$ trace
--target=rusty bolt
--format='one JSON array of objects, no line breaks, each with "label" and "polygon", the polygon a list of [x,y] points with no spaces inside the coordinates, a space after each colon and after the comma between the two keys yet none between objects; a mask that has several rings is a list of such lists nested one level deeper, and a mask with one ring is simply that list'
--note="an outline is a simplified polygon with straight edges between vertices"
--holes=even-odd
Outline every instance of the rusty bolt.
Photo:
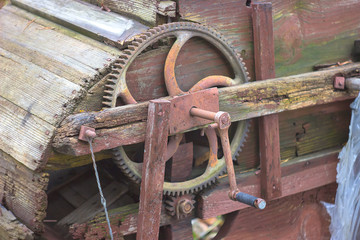
[{"label": "rusty bolt", "polygon": [[220,111],[216,113],[215,118],[215,122],[219,125],[217,126],[221,129],[225,129],[228,128],[231,124],[231,120],[230,115],[226,112],[225,112]]},{"label": "rusty bolt", "polygon": [[96,137],[96,133],[94,128],[89,127],[85,126],[81,126],[79,136],[79,140],[86,141],[88,141],[88,139],[94,139]]},{"label": "rusty bolt", "polygon": [[194,207],[192,203],[193,202],[187,199],[182,200],[179,204],[179,208],[180,212],[185,213],[183,214],[187,214],[191,213],[191,212],[194,208]]},{"label": "rusty bolt", "polygon": [[334,82],[334,87],[335,89],[339,89],[344,90],[345,88],[345,77],[340,76],[336,76]]}]

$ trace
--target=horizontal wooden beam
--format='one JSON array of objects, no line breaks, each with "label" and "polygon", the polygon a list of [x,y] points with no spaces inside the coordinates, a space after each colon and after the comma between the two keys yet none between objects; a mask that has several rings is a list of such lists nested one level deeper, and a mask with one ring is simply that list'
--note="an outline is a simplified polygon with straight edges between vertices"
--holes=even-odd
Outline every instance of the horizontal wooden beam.
[{"label": "horizontal wooden beam", "polygon": [[[278,113],[289,110],[294,110],[321,104],[329,103],[354,98],[357,92],[340,91],[333,88],[333,84],[334,76],[340,74],[344,76],[349,76],[357,71],[360,71],[360,63],[357,63],[321,71],[286,77],[272,79],[265,81],[253,82],[237,86],[219,89],[219,101],[221,111],[225,111],[230,113],[232,121],[237,121]],[[78,140],[78,135],[81,125],[85,125],[96,129],[97,136],[94,140],[94,151],[97,152],[119,146],[132,144],[144,141],[145,137],[145,133],[148,102],[105,110],[100,112],[82,113],[70,116],[66,118],[58,129],[53,142],[53,146],[56,151],[66,154],[78,156],[82,155],[89,154],[89,149],[87,144]]]},{"label": "horizontal wooden beam", "polygon": [[[339,149],[333,149],[320,152],[306,156],[296,158],[288,162],[282,163],[282,179],[282,195],[276,198],[288,196],[297,193],[309,190],[335,182],[336,178],[336,168],[338,161],[338,157]],[[219,180],[220,184],[214,189],[206,192],[200,196],[197,210],[199,217],[206,219],[207,218],[214,217],[249,207],[248,205],[233,201],[228,198],[228,193],[229,189],[227,176]],[[239,190],[246,193],[256,196],[260,196],[261,191],[260,186],[260,174],[255,171],[238,174],[237,180]]]},{"label": "horizontal wooden beam", "polygon": [[[282,169],[283,193],[282,197],[312,189],[335,182],[336,174],[337,156],[340,149],[333,149],[310,155],[307,157],[300,157],[287,162],[282,163]],[[216,216],[249,207],[250,206],[229,200],[227,193],[228,189],[228,181],[225,177],[220,179],[220,183],[215,189],[209,190],[200,195],[197,216],[189,216],[192,218],[199,217],[206,218]],[[114,209],[109,211],[110,220],[113,231],[122,236],[135,233],[137,232],[137,228],[138,210],[139,206],[137,203]],[[73,224],[70,229],[73,236],[81,237],[82,236],[95,236],[98,238],[105,237],[107,233],[107,223],[104,214],[99,214],[89,221],[81,224]],[[237,180],[239,189],[248,193],[256,195],[260,193],[260,174],[256,174],[254,171],[238,175]],[[178,220],[168,215],[163,208],[160,218],[160,226],[172,224],[176,225]]]}]

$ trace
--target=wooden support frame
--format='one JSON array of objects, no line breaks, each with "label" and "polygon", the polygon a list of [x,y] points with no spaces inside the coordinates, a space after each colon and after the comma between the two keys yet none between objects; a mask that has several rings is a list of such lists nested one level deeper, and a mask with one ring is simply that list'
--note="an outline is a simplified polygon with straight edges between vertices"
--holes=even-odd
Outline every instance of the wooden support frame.
[{"label": "wooden support frame", "polygon": [[[297,158],[282,164],[282,185],[283,193],[281,197],[288,196],[296,193],[305,191],[332,183],[336,181],[336,167],[338,163],[338,157],[339,149],[331,149],[306,156]],[[220,183],[216,189],[207,191],[200,196],[197,209],[198,216],[205,219],[218,216],[249,207],[249,206],[241,203],[232,201],[227,197],[228,185],[227,179],[220,179]],[[260,195],[260,176],[254,171],[237,175],[238,188],[242,191],[255,196]]]},{"label": "wooden support frame", "polygon": [[[341,149],[332,149],[297,158],[282,164],[283,195],[282,197],[309,190],[335,182],[336,178],[336,167],[338,163],[338,154]],[[228,190],[228,178],[220,178],[218,186],[214,189],[208,190],[199,196],[197,208],[197,216],[203,218],[208,218],[229,213],[241,209],[249,208],[249,206],[229,199],[227,194]],[[139,229],[137,225],[138,213],[138,204],[131,205],[111,210],[110,215],[112,228],[124,235],[136,233]],[[72,225],[71,229],[82,236],[86,233],[88,237],[97,237],[95,238],[105,237],[107,233],[107,223],[104,214],[99,214],[89,221],[85,223]],[[255,170],[237,175],[237,180],[239,189],[253,195],[260,195],[260,177]],[[175,224],[174,218],[162,212],[160,219],[160,226]]]},{"label": "wooden support frame", "polygon": [[[281,196],[281,182],[280,151],[279,122],[278,114],[271,114],[273,115],[264,116],[259,119],[259,137],[261,180],[261,195],[264,199],[269,200]],[[252,3],[252,12],[254,43],[255,73],[257,81],[273,78],[275,78],[275,65],[274,42],[273,34],[272,3]]]},{"label": "wooden support frame", "polygon": [[[358,92],[350,91],[343,91],[335,90],[333,86],[334,75],[341,74],[346,77],[360,70],[360,63],[355,63],[326,70],[298,75],[254,82],[237,86],[219,89],[219,100],[220,110],[229,112],[231,116],[232,122],[278,113],[289,110],[294,110],[312,106],[355,98]],[[70,155],[79,156],[89,154],[88,146],[84,143],[78,140],[78,136],[81,125],[85,125],[96,129],[97,137],[94,141],[93,147],[95,152],[113,148],[123,145],[128,145],[145,141],[145,134],[148,103],[143,103],[108,109],[100,112],[81,113],[69,116],[65,119],[57,130],[52,146],[58,152]],[[195,128],[187,130],[188,131],[195,130]]]},{"label": "wooden support frame", "polygon": [[137,233],[137,240],[158,239],[161,212],[164,178],[165,170],[167,142],[168,140],[169,123],[170,101],[164,100],[153,100],[149,102],[148,115],[148,119],[146,133],[143,168],[142,169],[142,177],[140,198],[138,224],[139,231]]}]

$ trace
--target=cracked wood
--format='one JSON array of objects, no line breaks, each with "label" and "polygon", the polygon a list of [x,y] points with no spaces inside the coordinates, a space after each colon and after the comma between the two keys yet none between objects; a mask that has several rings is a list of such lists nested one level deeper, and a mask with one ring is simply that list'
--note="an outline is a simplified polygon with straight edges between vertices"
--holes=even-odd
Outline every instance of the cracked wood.
[{"label": "cracked wood", "polygon": [[[279,118],[277,114],[273,114],[259,118],[259,143],[260,157],[261,179],[261,195],[266,201],[281,196],[281,185],[280,148],[279,125]],[[254,3],[252,6],[252,10],[254,45],[255,74],[258,81],[261,80],[275,77],[275,60],[274,51],[273,30],[272,7],[272,3]]]},{"label": "cracked wood", "polygon": [[[332,69],[287,77],[272,79],[265,81],[254,82],[232,87],[219,89],[220,110],[230,112],[232,122],[247,119],[278,113],[289,110],[294,110],[316,105],[335,102],[352,98],[356,96],[356,92],[339,91],[333,89],[333,78],[335,74],[342,74],[348,76],[355,72],[360,70],[360,64],[356,63]],[[63,122],[61,127],[57,129],[57,132],[53,142],[53,146],[56,151],[67,154],[79,156],[80,155],[89,154],[88,146],[84,143],[78,140],[78,133],[81,125],[84,125],[96,128],[97,137],[94,141],[94,151],[97,152],[122,145],[126,145],[144,141],[145,135],[147,107],[147,103],[142,103],[123,107],[119,107],[95,113],[83,113],[70,116]],[[136,115],[129,115],[128,112],[137,113]],[[117,116],[116,120],[108,116]],[[133,116],[129,119],[125,116]]]}]

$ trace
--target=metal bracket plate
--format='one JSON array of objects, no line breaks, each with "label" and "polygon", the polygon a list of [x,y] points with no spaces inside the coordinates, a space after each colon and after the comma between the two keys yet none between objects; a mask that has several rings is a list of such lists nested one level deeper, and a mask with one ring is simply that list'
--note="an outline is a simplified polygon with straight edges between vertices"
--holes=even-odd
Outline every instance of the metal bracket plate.
[{"label": "metal bracket plate", "polygon": [[214,121],[203,119],[204,118],[195,117],[190,115],[190,109],[193,107],[197,107],[206,110],[214,112],[219,112],[219,103],[218,88],[211,88],[200,91],[179,96],[175,96],[174,98],[170,99],[171,104],[169,120],[170,120],[169,129],[170,135],[172,135],[194,127],[212,123]]}]

